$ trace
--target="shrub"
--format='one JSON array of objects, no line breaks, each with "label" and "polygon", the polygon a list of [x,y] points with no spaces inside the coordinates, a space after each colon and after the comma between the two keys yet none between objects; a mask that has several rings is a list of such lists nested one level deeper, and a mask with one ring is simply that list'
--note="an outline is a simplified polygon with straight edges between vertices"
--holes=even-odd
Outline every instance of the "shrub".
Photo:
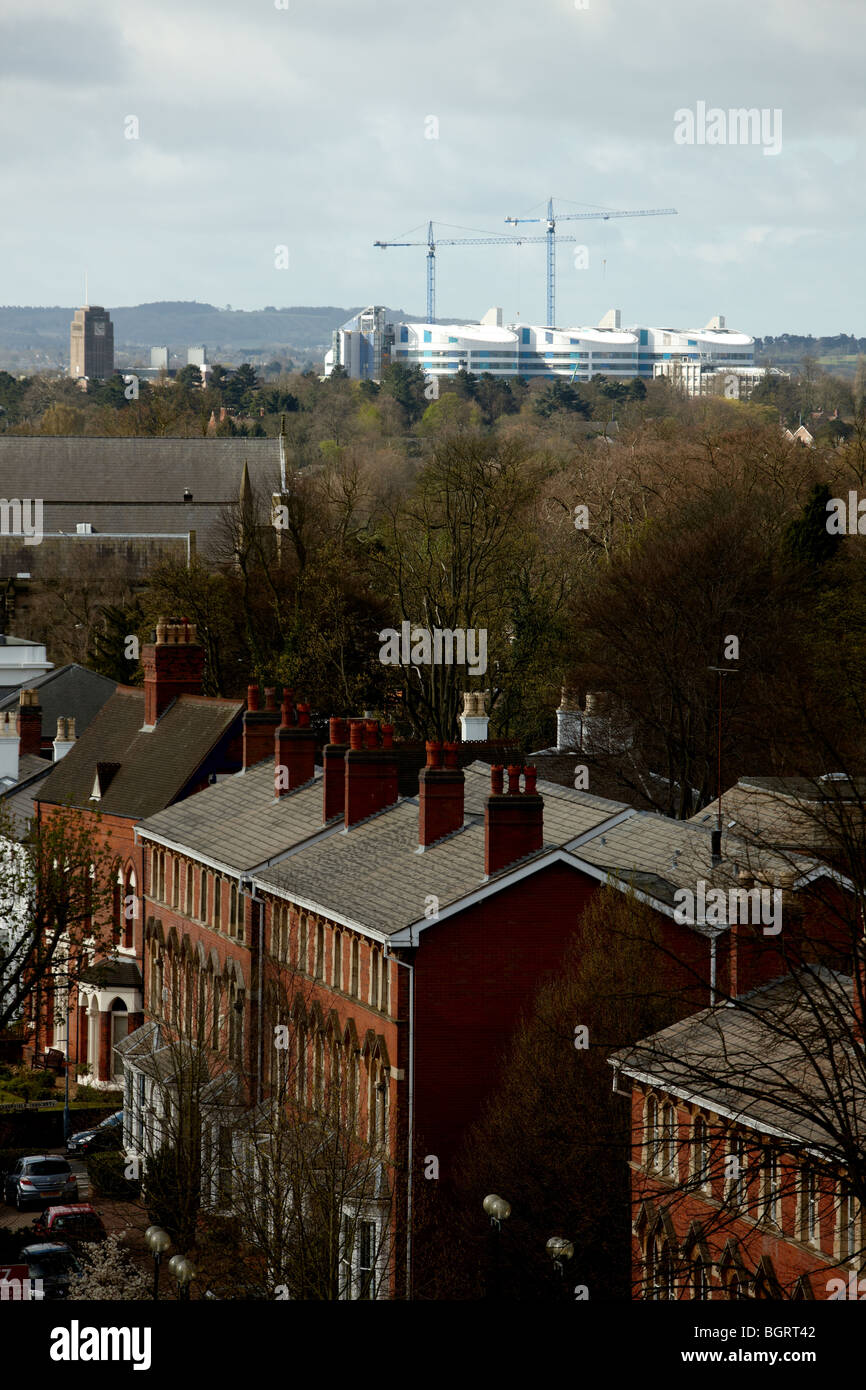
[{"label": "shrub", "polygon": [[91,1155],[87,1161],[87,1168],[94,1194],[119,1200],[133,1200],[140,1195],[141,1185],[138,1181],[125,1177],[125,1171],[128,1161],[124,1154],[118,1151],[108,1151]]}]

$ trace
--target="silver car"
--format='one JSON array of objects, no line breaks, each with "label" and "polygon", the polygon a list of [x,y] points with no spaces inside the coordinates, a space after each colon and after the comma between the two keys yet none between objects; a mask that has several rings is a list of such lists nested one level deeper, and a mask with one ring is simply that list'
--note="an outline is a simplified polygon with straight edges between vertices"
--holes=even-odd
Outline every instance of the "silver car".
[{"label": "silver car", "polygon": [[74,1202],[78,1201],[78,1181],[67,1160],[55,1155],[35,1155],[18,1159],[4,1180],[4,1197],[7,1204],[16,1206],[19,1211],[31,1203],[53,1204]]}]

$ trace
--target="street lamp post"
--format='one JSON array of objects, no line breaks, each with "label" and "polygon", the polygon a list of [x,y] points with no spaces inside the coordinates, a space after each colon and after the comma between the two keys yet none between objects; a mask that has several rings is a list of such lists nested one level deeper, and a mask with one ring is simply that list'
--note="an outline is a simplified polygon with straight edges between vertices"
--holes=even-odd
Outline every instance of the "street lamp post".
[{"label": "street lamp post", "polygon": [[502,1221],[507,1220],[511,1213],[511,1207],[508,1201],[495,1194],[490,1194],[483,1200],[483,1209],[490,1218],[490,1228],[488,1242],[490,1255],[489,1264],[490,1271],[488,1293],[489,1299],[501,1299],[501,1256],[500,1245]]},{"label": "street lamp post", "polygon": [[171,1238],[165,1230],[158,1226],[150,1226],[145,1233],[145,1239],[153,1255],[154,1265],[153,1299],[158,1301],[159,1276],[161,1257],[171,1248]]},{"label": "street lamp post", "polygon": [[564,1297],[566,1293],[565,1284],[565,1262],[571,1259],[574,1253],[574,1244],[562,1237],[551,1237],[546,1244],[546,1251],[552,1260],[559,1278],[559,1286]]},{"label": "street lamp post", "polygon": [[190,1283],[198,1277],[198,1270],[192,1261],[180,1254],[176,1254],[168,1261],[168,1268],[175,1277],[178,1283],[179,1299],[188,1300],[190,1296]]}]

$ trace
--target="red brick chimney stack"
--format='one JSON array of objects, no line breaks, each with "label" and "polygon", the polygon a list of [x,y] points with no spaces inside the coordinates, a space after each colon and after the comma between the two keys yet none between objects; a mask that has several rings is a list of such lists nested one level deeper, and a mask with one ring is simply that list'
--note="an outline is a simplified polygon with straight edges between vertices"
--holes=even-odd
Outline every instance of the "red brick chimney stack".
[{"label": "red brick chimney stack", "polygon": [[297,726],[290,722],[295,711],[292,703],[293,691],[283,690],[282,721],[274,736],[275,761],[275,794],[278,798],[311,781],[315,774],[315,762],[316,740],[311,724],[310,704],[299,703],[297,707]]},{"label": "red brick chimney stack", "polygon": [[457,765],[458,744],[454,743],[442,744],[429,740],[426,744],[427,764],[419,773],[419,845],[426,847],[462,828],[464,823],[464,773]]},{"label": "red brick chimney stack", "polygon": [[384,809],[398,800],[397,762],[393,746],[393,725],[382,725],[380,742],[378,721],[371,720],[350,720],[350,746],[345,755],[345,786],[344,821],[346,830],[359,821]]},{"label": "red brick chimney stack", "polygon": [[28,755],[41,756],[42,730],[42,713],[38,693],[34,688],[20,691],[16,723],[19,740],[19,758]]},{"label": "red brick chimney stack", "polygon": [[[508,766],[508,792],[503,791],[503,767],[494,765],[491,769],[491,794],[485,804],[485,873],[489,876],[541,849],[543,844],[543,800],[536,790],[537,768],[531,767]],[[520,787],[521,772],[524,779],[524,791]]]},{"label": "red brick chimney stack", "polygon": [[205,654],[197,639],[196,626],[183,619],[178,622],[159,618],[156,627],[156,641],[143,646],[141,660],[144,674],[145,712],[145,727],[153,727],[170,702],[182,694],[201,694]]},{"label": "red brick chimney stack", "polygon": [[276,703],[275,688],[265,688],[265,707],[261,706],[261,697],[258,687],[252,684],[248,686],[247,708],[243,716],[243,768],[247,769],[273,756],[275,735],[281,721],[281,712]]},{"label": "red brick chimney stack", "polygon": [[343,718],[332,717],[329,722],[329,741],[323,751],[323,823],[344,815],[345,801],[345,757],[349,736],[346,722]]}]

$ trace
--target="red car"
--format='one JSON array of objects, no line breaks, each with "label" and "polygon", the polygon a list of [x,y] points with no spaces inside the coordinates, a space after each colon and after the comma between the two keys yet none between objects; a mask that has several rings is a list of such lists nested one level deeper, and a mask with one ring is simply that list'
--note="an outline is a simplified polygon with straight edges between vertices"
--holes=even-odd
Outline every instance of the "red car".
[{"label": "red car", "polygon": [[49,1207],[38,1217],[33,1220],[33,1231],[44,1239],[73,1246],[82,1243],[103,1241],[106,1237],[106,1231],[102,1221],[98,1214],[90,1204],[81,1203]]}]

